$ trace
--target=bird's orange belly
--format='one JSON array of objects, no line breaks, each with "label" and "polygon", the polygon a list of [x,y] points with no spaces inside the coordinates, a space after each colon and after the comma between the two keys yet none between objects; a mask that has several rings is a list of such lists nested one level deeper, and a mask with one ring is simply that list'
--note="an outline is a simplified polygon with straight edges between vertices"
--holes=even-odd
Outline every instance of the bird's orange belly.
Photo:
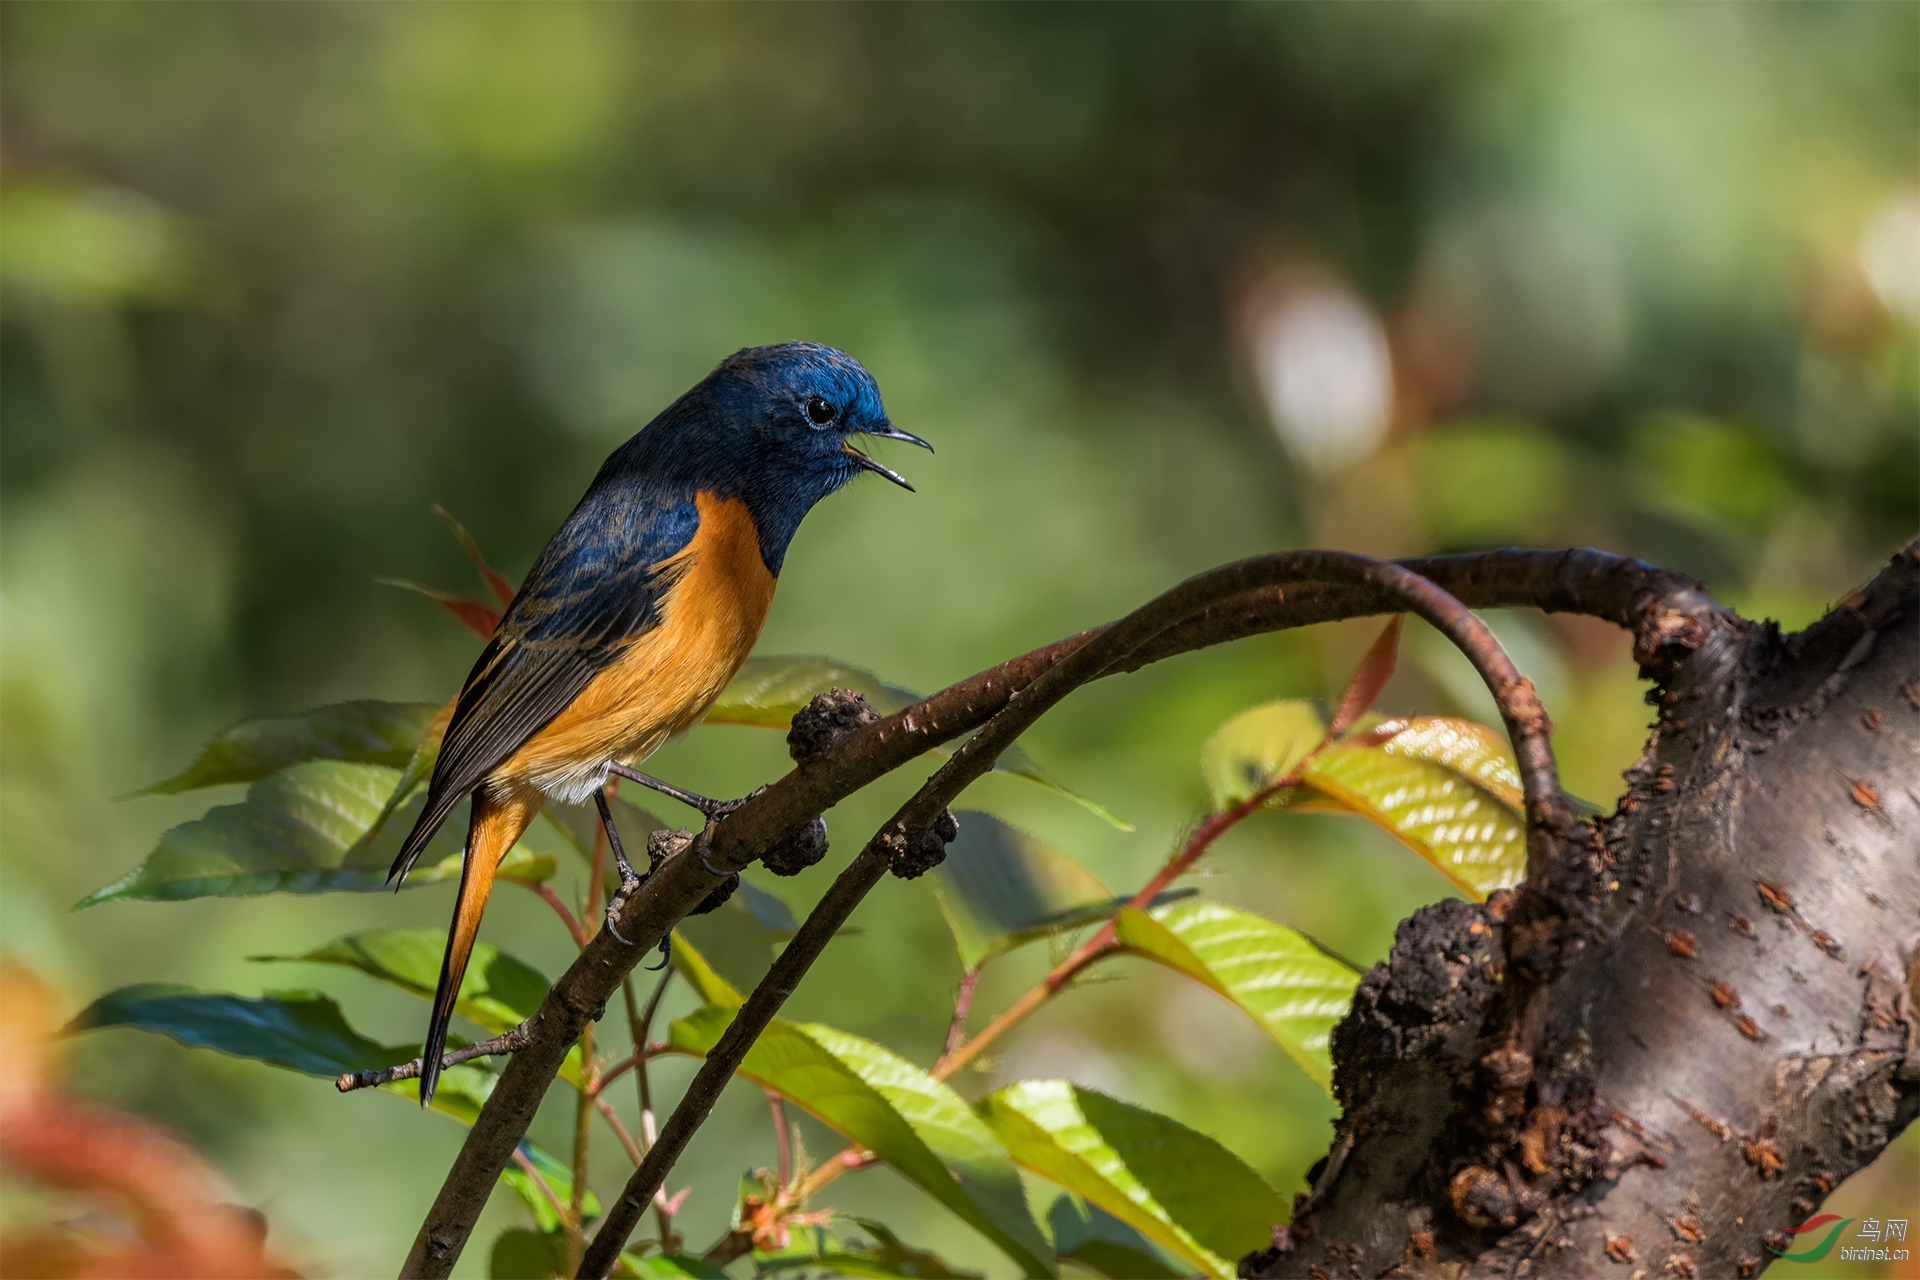
[{"label": "bird's orange belly", "polygon": [[687,562],[682,577],[661,603],[661,624],[635,640],[564,710],[491,775],[490,782],[501,789],[518,789],[530,784],[556,799],[581,804],[605,781],[608,761],[636,764],[672,736],[697,723],[752,650],[771,603],[776,581],[763,562],[753,523],[742,502],[698,495],[701,520],[694,538],[673,560]]}]

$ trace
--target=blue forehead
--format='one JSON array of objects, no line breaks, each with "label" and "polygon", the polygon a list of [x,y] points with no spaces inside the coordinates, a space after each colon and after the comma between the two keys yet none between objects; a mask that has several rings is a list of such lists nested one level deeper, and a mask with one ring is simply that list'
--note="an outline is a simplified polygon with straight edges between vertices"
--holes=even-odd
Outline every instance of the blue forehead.
[{"label": "blue forehead", "polygon": [[800,400],[815,394],[837,405],[844,421],[866,423],[883,420],[885,415],[876,381],[858,361],[842,351],[816,343],[795,342],[742,350],[723,362],[720,370],[736,374],[767,396]]}]

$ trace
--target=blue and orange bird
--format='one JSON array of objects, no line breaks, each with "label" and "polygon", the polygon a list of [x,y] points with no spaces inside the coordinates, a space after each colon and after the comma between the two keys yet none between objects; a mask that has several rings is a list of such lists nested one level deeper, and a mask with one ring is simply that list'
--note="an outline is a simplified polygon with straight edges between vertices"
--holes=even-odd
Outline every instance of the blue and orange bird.
[{"label": "blue and orange bird", "polygon": [[636,772],[635,767],[668,739],[698,721],[746,658],[764,622],[790,540],[810,508],[867,469],[911,490],[905,479],[856,449],[849,437],[864,435],[932,446],[888,422],[874,379],[857,361],[838,350],[807,342],[740,350],[613,453],[537,560],[464,684],[447,728],[421,816],[402,846],[389,876],[402,880],[458,801],[471,795],[471,818],[457,900],[423,1053],[422,1104],[432,1098],[454,1006],[497,866],[547,800],[596,803],[624,877],[633,882],[603,791],[610,774],[632,778],[712,813],[722,807]]}]

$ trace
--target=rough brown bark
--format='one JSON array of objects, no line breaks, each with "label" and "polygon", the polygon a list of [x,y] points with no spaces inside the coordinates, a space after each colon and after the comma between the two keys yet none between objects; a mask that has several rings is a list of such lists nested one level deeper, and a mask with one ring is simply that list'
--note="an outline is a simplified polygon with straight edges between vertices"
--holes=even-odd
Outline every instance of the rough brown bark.
[{"label": "rough brown bark", "polygon": [[1343,1108],[1333,1146],[1273,1247],[1242,1260],[1242,1276],[1752,1276],[1841,1179],[1871,1161],[1920,1111],[1920,603],[1920,541],[1914,542],[1869,585],[1797,636],[1742,620],[1682,588],[1633,602],[1614,617],[1632,628],[1659,718],[1615,811],[1557,841],[1549,865],[1531,865],[1527,886],[1479,906],[1454,901],[1426,908],[1402,924],[1389,960],[1368,974],[1334,1040],[1335,1089]]}]

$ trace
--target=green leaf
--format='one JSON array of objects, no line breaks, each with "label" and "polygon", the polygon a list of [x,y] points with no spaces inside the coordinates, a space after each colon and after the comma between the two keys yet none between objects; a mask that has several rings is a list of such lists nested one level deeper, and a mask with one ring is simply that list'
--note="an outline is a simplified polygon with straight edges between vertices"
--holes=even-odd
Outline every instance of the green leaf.
[{"label": "green leaf", "polygon": [[[738,1073],[777,1092],[860,1146],[872,1151],[992,1241],[1029,1275],[1054,1275],[1050,1248],[1032,1218],[1018,1173],[997,1138],[951,1088],[879,1045],[820,1024],[797,1025],[776,1018],[750,1049]],[[680,1051],[704,1056],[730,1024],[735,1011],[711,1006],[672,1024],[670,1043]]]},{"label": "green leaf", "polygon": [[706,1005],[728,1010],[738,1009],[745,1002],[742,993],[717,972],[695,945],[687,939],[681,930],[675,930],[671,947],[671,955],[675,972],[685,979]]},{"label": "green leaf", "polygon": [[814,697],[838,687],[861,693],[882,716],[904,709],[920,699],[917,693],[885,681],[870,671],[824,657],[789,655],[748,658],[706,713],[703,723],[743,725],[788,729],[792,720]]},{"label": "green leaf", "polygon": [[[1247,799],[1293,769],[1325,737],[1326,725],[1317,709],[1309,701],[1288,699],[1258,705],[1227,720],[1209,739],[1202,750],[1201,769],[1214,810],[1223,811]],[[1277,806],[1288,802],[1285,792],[1268,802]]]},{"label": "green leaf", "polygon": [[[863,694],[872,708],[886,716],[920,701],[918,693],[886,681],[867,670],[824,657],[793,655],[748,658],[708,711],[703,723],[789,728],[793,717],[818,695],[840,687]],[[1100,804],[1065,787],[1047,773],[1016,743],[1001,755],[992,769],[1027,779],[1074,801],[1123,831],[1133,827]],[[949,756],[958,742],[935,748],[936,755]]]},{"label": "green leaf", "polygon": [[698,1257],[686,1255],[654,1255],[638,1258],[629,1253],[621,1253],[622,1273],[644,1280],[731,1280],[725,1270]]},{"label": "green leaf", "polygon": [[423,730],[405,761],[399,777],[387,799],[369,828],[369,837],[381,831],[398,810],[429,780],[458,699],[456,694],[440,707]]},{"label": "green leaf", "polygon": [[838,1276],[870,1277],[874,1280],[978,1280],[980,1273],[957,1269],[934,1253],[909,1246],[883,1224],[867,1218],[847,1218],[839,1221],[855,1224],[872,1236],[872,1242],[839,1239],[821,1228],[804,1228],[792,1231],[790,1247],[774,1252],[754,1252],[751,1257],[758,1275],[798,1268]]},{"label": "green leaf", "polygon": [[[505,1230],[496,1239],[490,1254],[489,1269],[490,1280],[546,1280],[564,1274],[566,1265],[565,1239],[557,1234],[517,1227]],[[516,1166],[512,1171],[524,1178]]]},{"label": "green leaf", "polygon": [[[1072,801],[1117,829],[1129,832],[1134,830],[1134,825],[1100,803],[1065,786],[1044,769],[1016,742],[1000,754],[992,766],[993,771],[1023,778]],[[966,735],[954,743],[936,749],[936,755],[948,756],[971,735]]]},{"label": "green leaf", "polygon": [[1344,808],[1371,820],[1420,854],[1473,898],[1480,901],[1495,890],[1514,886],[1524,878],[1526,854],[1524,820],[1496,796],[1450,767],[1373,746],[1340,743],[1317,755],[1304,780],[1308,786]]},{"label": "green leaf", "polygon": [[1150,914],[1124,909],[1116,918],[1116,938],[1129,951],[1191,976],[1249,1014],[1322,1088],[1330,1088],[1332,1066],[1328,1047],[1332,1029],[1346,1015],[1360,975],[1348,965],[1324,953],[1300,933],[1256,916],[1214,902],[1187,902],[1155,908]]},{"label": "green leaf", "polygon": [[981,1112],[1019,1164],[1089,1201],[1204,1272],[1229,1280],[1241,1255],[1268,1244],[1271,1226],[1287,1219],[1286,1205],[1256,1172],[1214,1140],[1158,1114],[1061,1080],[1025,1081],[993,1093],[980,1104]]},{"label": "green leaf", "polygon": [[204,992],[173,984],[141,984],[110,991],[77,1015],[67,1030],[72,1032],[126,1025],[163,1034],[191,1047],[204,1047],[322,1077],[397,1064],[414,1056],[407,1047],[380,1045],[350,1028],[334,1000],[314,992],[282,992],[258,999]]},{"label": "green leaf", "polygon": [[293,764],[316,760],[336,760],[400,767],[407,762],[436,711],[430,704],[352,701],[282,716],[246,720],[222,732],[205,745],[193,763],[183,772],[132,794],[163,796],[211,786],[257,781]]},{"label": "green leaf", "polygon": [[[419,1055],[419,1045],[382,1046],[353,1030],[332,998],[309,991],[274,992],[257,999],[222,993],[206,993],[174,984],[142,984],[111,991],[78,1014],[66,1030],[72,1033],[121,1025],[164,1035],[186,1045],[209,1049],[324,1078],[406,1062]],[[431,1108],[471,1125],[491,1092],[495,1080],[485,1067],[470,1063],[446,1069]],[[417,1082],[400,1081],[379,1088],[417,1102]]]},{"label": "green leaf", "polygon": [[[75,910],[122,898],[168,901],[214,896],[242,896],[276,892],[307,894],[342,891],[372,891],[387,888],[387,871],[417,808],[405,810],[407,821],[393,825],[371,840],[362,840],[394,784],[395,769],[335,760],[295,764],[253,784],[242,803],[215,807],[201,818],[170,829],[146,860],[127,875],[81,900]],[[457,810],[426,848],[427,863],[407,881],[411,886],[458,876],[463,819]],[[553,861],[516,845],[496,874],[501,878],[537,882],[553,873]]]},{"label": "green leaf", "polygon": [[[685,917],[676,928],[676,946],[689,942],[698,949],[704,963],[734,988],[745,990],[754,988],[772,965],[775,942],[792,935],[769,929],[740,891],[719,908],[702,915]],[[775,901],[772,896],[756,890],[764,898]]]},{"label": "green leaf", "polygon": [[[965,968],[971,969],[1028,941],[1105,919],[1130,899],[1115,897],[1093,874],[1055,847],[987,813],[968,810],[959,813],[959,833],[936,872],[936,893]],[[1189,896],[1193,890],[1178,890],[1160,900]]]},{"label": "green leaf", "polygon": [[[564,1229],[564,1223],[544,1192],[518,1160],[512,1160],[501,1174],[500,1181],[515,1193],[527,1207],[541,1233],[550,1236]],[[562,1204],[571,1204],[572,1178],[570,1167],[532,1142],[523,1139],[517,1146],[518,1154],[523,1155]],[[590,1220],[601,1213],[601,1205],[590,1189],[584,1198],[583,1209],[585,1217]]]},{"label": "green leaf", "polygon": [[1071,1194],[1063,1194],[1055,1200],[1049,1213],[1049,1223],[1054,1239],[1057,1258],[1072,1260],[1112,1280],[1176,1280],[1181,1274],[1169,1266],[1145,1237],[1113,1216]]},{"label": "green leaf", "polygon": [[[368,931],[341,937],[311,951],[296,955],[262,955],[248,958],[259,962],[299,962],[327,964],[351,968],[428,999],[436,989],[446,943],[445,930],[421,928]],[[537,1011],[551,984],[537,969],[485,942],[475,942],[458,997],[455,1011],[494,1035],[509,1030]]]}]

